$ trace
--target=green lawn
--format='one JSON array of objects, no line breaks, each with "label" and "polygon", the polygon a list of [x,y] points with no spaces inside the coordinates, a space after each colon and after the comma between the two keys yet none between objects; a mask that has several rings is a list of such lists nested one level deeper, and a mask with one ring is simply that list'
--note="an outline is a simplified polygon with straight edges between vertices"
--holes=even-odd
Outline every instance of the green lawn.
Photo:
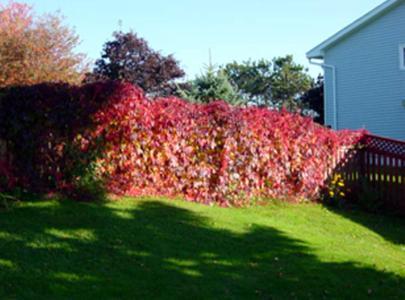
[{"label": "green lawn", "polygon": [[34,298],[47,299],[103,299],[107,298],[144,299],[305,299],[356,298],[405,299],[405,220],[369,215],[356,212],[331,211],[321,206],[308,204],[296,206],[282,204],[245,209],[223,209],[184,202],[153,199],[127,199],[120,202],[103,204],[86,204],[67,201],[35,201],[20,203],[8,211],[0,210],[0,298],[21,299]]}]

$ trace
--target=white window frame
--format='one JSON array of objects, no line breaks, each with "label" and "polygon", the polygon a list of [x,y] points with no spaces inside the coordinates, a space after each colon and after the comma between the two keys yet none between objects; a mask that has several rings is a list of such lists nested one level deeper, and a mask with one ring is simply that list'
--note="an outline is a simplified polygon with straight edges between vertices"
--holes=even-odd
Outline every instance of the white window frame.
[{"label": "white window frame", "polygon": [[400,70],[405,71],[405,43],[399,46],[399,56]]}]

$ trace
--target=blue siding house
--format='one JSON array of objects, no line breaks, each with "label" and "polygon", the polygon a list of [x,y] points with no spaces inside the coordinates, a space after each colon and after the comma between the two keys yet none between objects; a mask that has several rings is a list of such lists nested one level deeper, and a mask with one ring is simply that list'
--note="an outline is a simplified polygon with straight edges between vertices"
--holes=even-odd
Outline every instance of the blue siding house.
[{"label": "blue siding house", "polygon": [[308,52],[307,56],[311,63],[323,67],[325,76],[325,123],[335,129],[357,129],[364,128],[374,134],[401,140],[405,140],[405,0],[388,0],[370,12]]}]

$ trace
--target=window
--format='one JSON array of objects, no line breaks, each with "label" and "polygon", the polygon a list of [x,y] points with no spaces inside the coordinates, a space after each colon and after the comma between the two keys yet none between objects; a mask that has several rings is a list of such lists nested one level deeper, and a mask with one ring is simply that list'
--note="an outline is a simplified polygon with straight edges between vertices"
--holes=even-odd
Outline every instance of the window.
[{"label": "window", "polygon": [[405,71],[405,44],[401,44],[399,48],[400,62],[400,69]]}]

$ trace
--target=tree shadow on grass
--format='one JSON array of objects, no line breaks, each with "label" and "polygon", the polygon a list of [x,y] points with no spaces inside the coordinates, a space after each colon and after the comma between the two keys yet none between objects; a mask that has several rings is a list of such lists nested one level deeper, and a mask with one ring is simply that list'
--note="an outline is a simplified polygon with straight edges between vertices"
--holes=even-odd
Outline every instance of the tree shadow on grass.
[{"label": "tree shadow on grass", "polygon": [[376,233],[388,241],[397,244],[401,245],[405,245],[405,219],[404,217],[385,214],[383,213],[369,213],[361,211],[360,208],[350,209],[328,207],[329,210],[369,229]]},{"label": "tree shadow on grass", "polygon": [[104,205],[61,202],[57,205],[51,205],[47,202],[23,206],[10,212],[0,214],[0,298],[80,298],[93,299],[97,298],[166,299],[224,299],[345,298],[368,298],[370,293],[375,297],[400,299],[405,296],[405,279],[396,275],[357,265],[351,262],[343,263],[322,262],[313,254],[314,250],[302,241],[291,238],[274,228],[253,225],[244,232],[213,228],[209,220],[188,210],[160,202],[146,201],[131,209],[112,208]]}]

